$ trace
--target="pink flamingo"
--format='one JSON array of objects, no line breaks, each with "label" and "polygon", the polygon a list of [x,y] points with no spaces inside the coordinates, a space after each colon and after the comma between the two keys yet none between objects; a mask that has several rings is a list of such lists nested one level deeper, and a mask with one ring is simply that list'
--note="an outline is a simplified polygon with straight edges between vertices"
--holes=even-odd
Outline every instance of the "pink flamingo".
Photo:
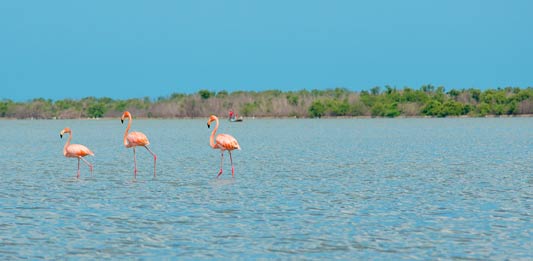
[{"label": "pink flamingo", "polygon": [[82,157],[84,157],[88,155],[90,155],[94,156],[94,153],[86,147],[82,145],[78,144],[70,144],[72,137],[72,132],[70,128],[64,128],[60,133],[60,138],[62,138],[65,133],[69,133],[69,138],[64,146],[63,153],[65,157],[76,158],[78,159],[78,163],[77,176],[78,179],[80,176],[80,159],[84,161],[89,167],[92,174],[93,168],[93,166],[87,161]]},{"label": "pink flamingo", "polygon": [[134,160],[134,177],[136,180],[136,173],[137,175],[135,146],[141,146],[145,147],[148,151],[154,158],[154,178],[156,175],[156,162],[157,156],[147,147],[150,143],[146,135],[140,132],[135,132],[127,133],[130,129],[132,121],[132,115],[126,110],[121,117],[121,123],[123,123],[126,116],[129,120],[124,136],[124,146],[127,148],[133,148]]},{"label": "pink flamingo", "polygon": [[233,165],[231,151],[235,149],[241,150],[241,148],[237,141],[233,136],[226,134],[221,134],[217,135],[216,139],[216,143],[214,142],[215,138],[214,139],[215,134],[218,129],[219,125],[219,121],[217,117],[213,115],[211,115],[207,123],[208,129],[212,121],[216,121],[216,125],[210,136],[210,146],[214,149],[221,149],[221,161],[220,170],[217,176],[217,179],[221,175],[223,171],[222,167],[223,165],[223,161],[224,151],[226,150],[229,152],[232,169],[232,177],[234,177],[234,167]]}]

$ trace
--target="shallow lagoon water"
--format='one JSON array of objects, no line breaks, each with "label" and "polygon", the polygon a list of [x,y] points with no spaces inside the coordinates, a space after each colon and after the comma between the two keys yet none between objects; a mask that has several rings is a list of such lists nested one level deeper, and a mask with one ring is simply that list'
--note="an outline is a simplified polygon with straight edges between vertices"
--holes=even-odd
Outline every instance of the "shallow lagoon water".
[{"label": "shallow lagoon water", "polygon": [[[142,131],[150,138],[152,150],[158,155],[158,177],[152,178],[153,159],[143,148],[137,150],[139,176],[134,183],[132,151],[122,146],[124,126],[117,120],[100,120],[0,121],[0,251],[0,259],[178,258],[183,259],[241,258],[342,259],[532,259],[533,239],[532,211],[533,207],[533,118],[435,119],[315,119],[304,120],[247,119],[242,123],[221,122],[219,132],[235,135],[243,149],[233,153],[236,176],[232,179],[228,154],[225,158],[224,173],[219,180],[215,178],[219,168],[220,154],[208,146],[210,131],[206,125],[206,120],[134,120],[132,130]],[[95,152],[96,156],[86,158],[95,165],[92,175],[82,162],[81,179],[76,179],[77,160],[63,158],[62,149],[66,138],[59,139],[59,131],[67,126],[73,129],[73,143],[84,144]]]}]

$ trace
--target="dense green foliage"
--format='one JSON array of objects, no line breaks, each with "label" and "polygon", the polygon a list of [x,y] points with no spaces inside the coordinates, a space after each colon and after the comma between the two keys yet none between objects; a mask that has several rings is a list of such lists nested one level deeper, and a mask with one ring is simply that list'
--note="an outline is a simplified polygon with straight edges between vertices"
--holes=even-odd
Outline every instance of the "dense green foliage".
[{"label": "dense green foliage", "polygon": [[400,90],[390,86],[374,87],[367,91],[356,92],[341,88],[322,90],[304,90],[283,92],[278,90],[256,91],[238,91],[234,92],[201,90],[193,94],[174,93],[166,97],[160,97],[155,100],[146,97],[139,99],[117,100],[105,97],[87,97],[80,100],[68,99],[53,101],[49,99],[38,98],[25,102],[16,102],[6,99],[0,101],[0,118],[35,118],[39,119],[56,118],[84,118],[119,117],[124,110],[129,110],[137,117],[156,117],[160,118],[189,117],[205,117],[211,114],[226,116],[230,109],[241,115],[251,117],[314,117],[362,116],[381,117],[414,116],[445,117],[450,116],[463,116],[510,115],[533,114],[533,87],[523,88],[510,87],[484,90],[472,89],[452,89],[447,92],[443,86],[424,85],[417,89],[406,87]]}]

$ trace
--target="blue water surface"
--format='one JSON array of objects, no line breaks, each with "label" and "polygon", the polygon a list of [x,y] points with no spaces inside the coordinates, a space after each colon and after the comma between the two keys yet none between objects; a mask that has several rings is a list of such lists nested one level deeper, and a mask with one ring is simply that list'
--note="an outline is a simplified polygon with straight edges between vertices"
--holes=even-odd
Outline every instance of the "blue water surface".
[{"label": "blue water surface", "polygon": [[[221,122],[220,133],[229,133],[238,139],[243,150],[233,152],[236,176],[232,179],[228,153],[225,158],[224,173],[216,180],[221,154],[208,146],[211,129],[206,126],[206,120],[134,120],[132,129],[144,132],[151,141],[151,148],[158,156],[158,176],[153,178],[153,158],[143,148],[137,149],[138,178],[133,182],[133,151],[122,146],[124,127],[118,120],[0,120],[0,259],[177,259],[257,259],[376,259],[380,260],[419,259],[533,259],[533,210],[533,118],[463,119],[246,119],[241,123]],[[76,179],[77,160],[63,157],[62,151],[65,140],[58,137],[64,126],[73,129],[73,143],[84,144],[95,152],[96,156],[86,158],[95,165],[93,174],[82,162],[80,179]]]}]

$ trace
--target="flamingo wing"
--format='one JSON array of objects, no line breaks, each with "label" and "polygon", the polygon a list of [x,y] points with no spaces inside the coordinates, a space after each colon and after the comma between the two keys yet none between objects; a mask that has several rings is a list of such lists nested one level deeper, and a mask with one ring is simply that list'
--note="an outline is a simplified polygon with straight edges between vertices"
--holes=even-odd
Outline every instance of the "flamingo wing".
[{"label": "flamingo wing", "polygon": [[236,149],[240,150],[241,149],[240,146],[237,141],[234,137],[228,134],[219,134],[216,138],[216,144],[220,146],[222,148],[226,150],[232,150]]},{"label": "flamingo wing", "polygon": [[129,147],[134,146],[145,146],[150,144],[150,143],[146,135],[140,132],[132,132],[127,135],[127,139]]},{"label": "flamingo wing", "polygon": [[83,145],[79,144],[70,144],[66,149],[65,156],[68,157],[83,157],[89,155],[95,156],[94,155],[94,153],[89,149]]}]

